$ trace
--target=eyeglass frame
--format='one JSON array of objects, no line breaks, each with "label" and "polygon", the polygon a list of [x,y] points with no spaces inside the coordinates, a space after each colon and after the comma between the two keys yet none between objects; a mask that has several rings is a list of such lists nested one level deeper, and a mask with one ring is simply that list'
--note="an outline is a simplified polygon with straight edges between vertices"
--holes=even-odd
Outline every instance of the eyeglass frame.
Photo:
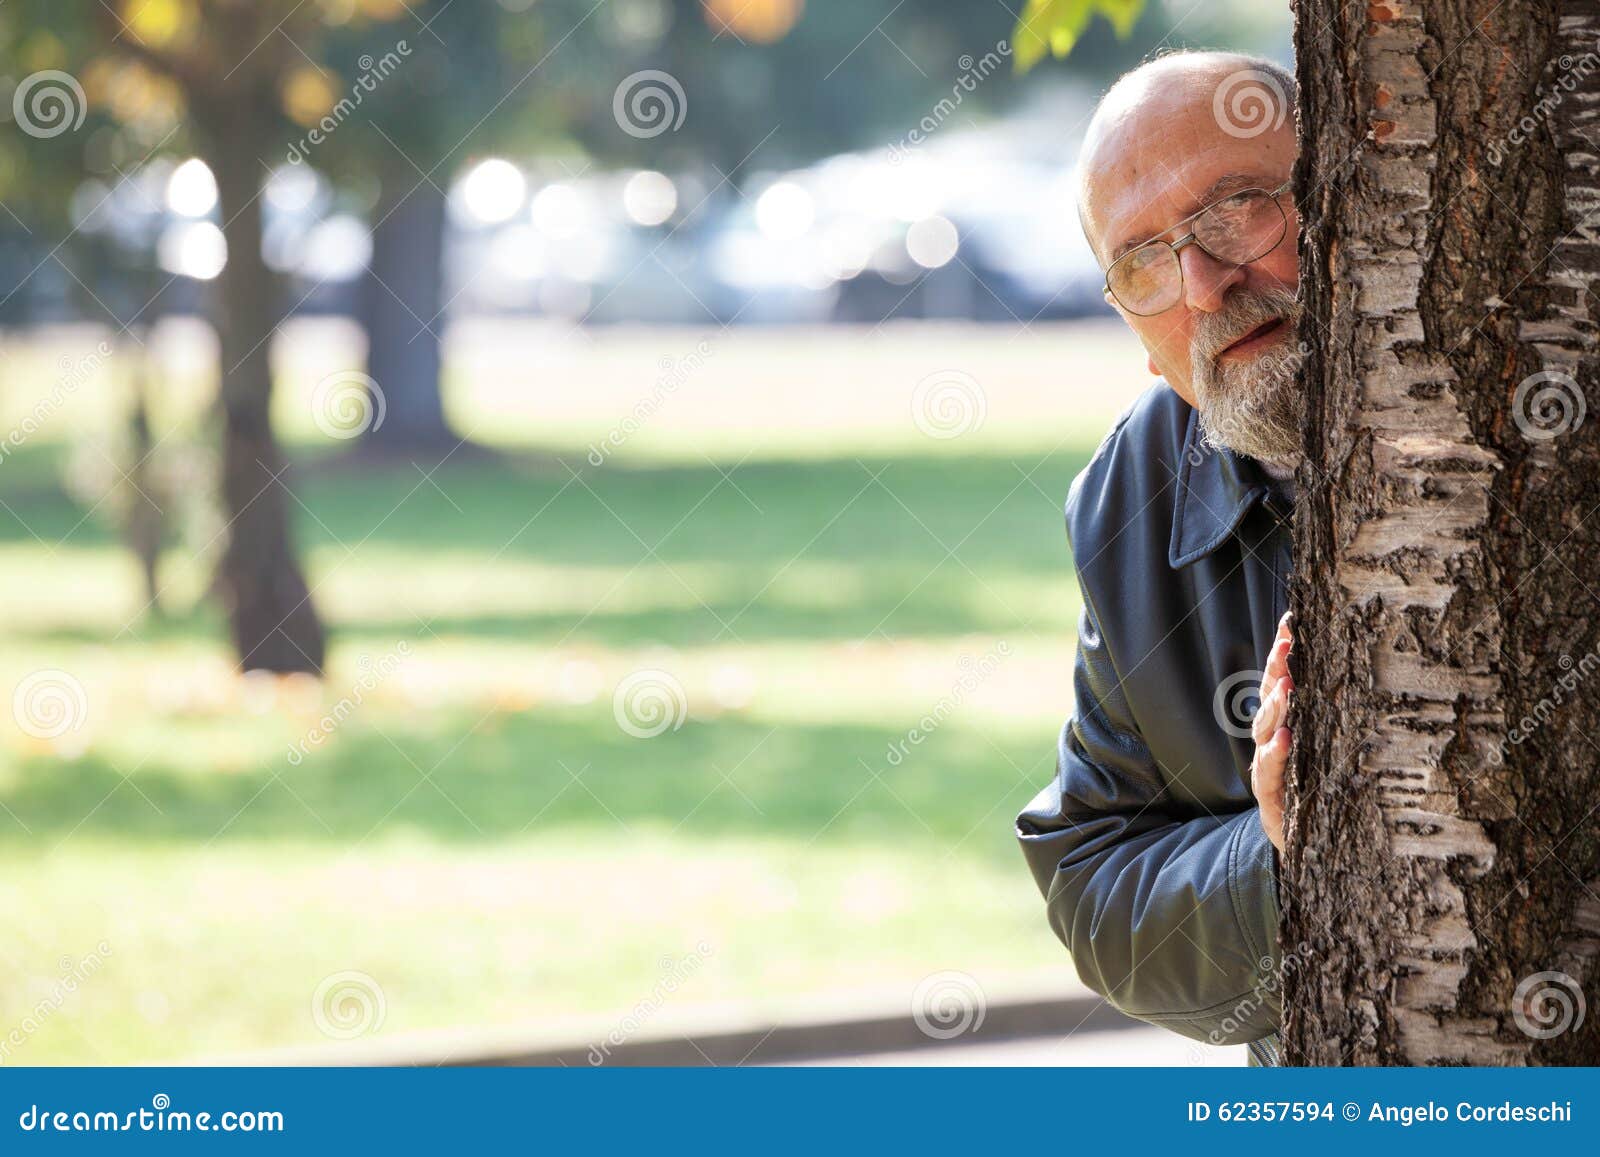
[{"label": "eyeglass frame", "polygon": [[[1200,245],[1200,249],[1215,260],[1224,260],[1213,255],[1197,239],[1195,230],[1191,229],[1188,233],[1174,241],[1168,242],[1155,237],[1132,247],[1120,255],[1107,266],[1102,293],[1114,303],[1136,316],[1150,317],[1157,316],[1170,310],[1178,301],[1152,314],[1140,314],[1124,305],[1110,287],[1109,276],[1111,269],[1140,250],[1155,245],[1164,245],[1181,258],[1181,250],[1192,244]],[[1288,216],[1278,199],[1292,186],[1292,177],[1273,190],[1256,187],[1241,189],[1220,197],[1170,226],[1163,232],[1168,232],[1191,222],[1229,199],[1253,192],[1265,193],[1278,209],[1283,226],[1283,232],[1275,243],[1251,261],[1262,259],[1281,245],[1288,232]],[[1180,294],[1178,300],[1182,300],[1184,274],[1180,258],[1178,267]]]}]

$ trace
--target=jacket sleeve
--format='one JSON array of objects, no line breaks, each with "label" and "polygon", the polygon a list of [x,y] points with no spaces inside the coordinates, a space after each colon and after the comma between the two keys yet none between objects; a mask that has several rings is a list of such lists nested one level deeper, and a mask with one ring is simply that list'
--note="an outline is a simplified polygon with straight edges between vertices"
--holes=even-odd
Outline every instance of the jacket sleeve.
[{"label": "jacket sleeve", "polygon": [[1085,605],[1074,672],[1075,711],[1061,732],[1056,778],[1017,819],[1018,835],[1057,935],[1067,947],[1082,981],[1124,1013],[1199,1040],[1228,1045],[1255,1040],[1275,1030],[1280,1014],[1277,960],[1278,905],[1274,853],[1254,809],[1215,816],[1172,798],[1167,779],[1180,780],[1183,769],[1159,766],[1139,735],[1097,623]]}]

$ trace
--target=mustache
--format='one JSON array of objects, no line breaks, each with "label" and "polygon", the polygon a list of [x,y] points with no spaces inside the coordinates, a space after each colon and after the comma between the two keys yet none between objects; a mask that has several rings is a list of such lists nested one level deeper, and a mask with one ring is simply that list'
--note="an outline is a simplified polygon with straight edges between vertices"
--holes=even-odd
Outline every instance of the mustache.
[{"label": "mustache", "polygon": [[1236,290],[1228,296],[1224,309],[1214,314],[1203,314],[1198,318],[1191,343],[1192,359],[1197,370],[1202,366],[1209,367],[1221,352],[1244,334],[1274,319],[1285,318],[1292,324],[1298,321],[1301,308],[1296,296],[1292,291],[1276,288],[1258,290]]}]

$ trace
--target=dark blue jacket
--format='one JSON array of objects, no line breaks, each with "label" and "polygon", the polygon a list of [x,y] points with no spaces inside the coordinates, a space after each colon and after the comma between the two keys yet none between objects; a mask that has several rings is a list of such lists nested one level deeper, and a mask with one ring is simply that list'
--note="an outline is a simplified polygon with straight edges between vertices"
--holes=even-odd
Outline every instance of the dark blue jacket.
[{"label": "dark blue jacket", "polygon": [[1060,737],[1056,776],[1017,819],[1017,833],[1055,929],[1083,981],[1123,1012],[1198,1040],[1232,1045],[1267,1037],[1277,1026],[1280,1009],[1275,855],[1260,823],[1248,777],[1253,748],[1249,728],[1266,657],[1285,607],[1290,558],[1288,501],[1254,461],[1202,446],[1193,410],[1162,382],[1153,387],[1120,419],[1071,489],[1065,521],[1084,602],[1075,667],[1075,705]]}]

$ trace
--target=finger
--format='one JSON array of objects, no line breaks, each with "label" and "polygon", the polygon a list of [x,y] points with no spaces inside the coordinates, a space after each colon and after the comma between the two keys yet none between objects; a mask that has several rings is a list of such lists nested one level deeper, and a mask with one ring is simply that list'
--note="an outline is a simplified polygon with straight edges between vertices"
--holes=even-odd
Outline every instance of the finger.
[{"label": "finger", "polygon": [[1287,725],[1292,704],[1294,687],[1291,679],[1284,677],[1262,703],[1252,724],[1252,737],[1258,745],[1266,745],[1279,729]]},{"label": "finger", "polygon": [[1264,674],[1264,683],[1274,683],[1288,674],[1288,658],[1293,640],[1281,630],[1269,652]]},{"label": "finger", "polygon": [[1280,686],[1272,690],[1261,703],[1252,722],[1252,738],[1258,747],[1266,745],[1282,723],[1285,712],[1286,702]]},{"label": "finger", "polygon": [[1280,853],[1284,851],[1284,805],[1283,778],[1290,741],[1290,732],[1285,728],[1277,731],[1268,745],[1257,748],[1257,757],[1252,766],[1252,788],[1258,802],[1260,823],[1269,840]]},{"label": "finger", "polygon": [[1252,791],[1263,810],[1274,809],[1280,816],[1283,806],[1284,776],[1292,733],[1286,728],[1279,728],[1272,736],[1269,742],[1258,748],[1252,767]]}]

